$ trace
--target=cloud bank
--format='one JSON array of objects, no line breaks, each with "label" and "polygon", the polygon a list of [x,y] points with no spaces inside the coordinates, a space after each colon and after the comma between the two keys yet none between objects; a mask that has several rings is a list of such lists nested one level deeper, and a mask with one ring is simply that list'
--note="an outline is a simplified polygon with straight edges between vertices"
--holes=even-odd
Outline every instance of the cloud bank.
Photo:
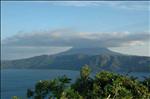
[{"label": "cloud bank", "polygon": [[59,47],[116,47],[125,46],[136,45],[140,45],[149,40],[150,34],[150,33],[146,32],[140,33],[119,32],[105,33],[91,33],[77,32],[73,32],[65,30],[55,30],[53,31],[48,31],[34,32],[30,33],[18,34],[14,36],[7,38],[2,41],[2,46],[11,46],[16,47],[14,46],[31,47],[48,47],[52,46]]},{"label": "cloud bank", "polygon": [[76,32],[65,29],[57,29],[59,30],[49,31],[42,31],[27,33],[19,33],[13,36],[2,40],[1,49],[2,56],[1,54],[2,61],[3,60],[8,60],[24,58],[41,55],[46,54],[54,54],[63,51],[67,50],[72,47],[108,47],[106,48],[115,47],[126,47],[142,45],[149,40],[150,40],[150,33],[146,32],[140,33],[120,32],[104,33],[98,32],[100,33],[94,33]]}]

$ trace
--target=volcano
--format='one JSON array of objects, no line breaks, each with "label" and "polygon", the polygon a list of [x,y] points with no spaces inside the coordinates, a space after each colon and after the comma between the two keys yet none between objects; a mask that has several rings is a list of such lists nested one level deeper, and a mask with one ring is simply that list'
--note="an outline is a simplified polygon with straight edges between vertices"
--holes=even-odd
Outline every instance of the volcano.
[{"label": "volcano", "polygon": [[29,58],[16,60],[4,61],[1,62],[1,65],[2,69],[56,69],[75,70],[80,70],[80,68],[86,64],[90,66],[91,67],[93,71],[102,70],[115,71],[119,72],[121,71],[126,72],[130,71],[137,72],[150,72],[150,57],[140,56],[126,55],[114,52],[106,48],[71,48],[70,50],[53,55],[45,55],[37,56]]},{"label": "volcano", "polygon": [[86,55],[107,55],[105,54],[110,55],[122,55],[120,53],[114,52],[106,48],[94,47],[90,48],[71,48],[71,49],[64,52],[59,53],[56,55],[73,55],[77,54]]}]

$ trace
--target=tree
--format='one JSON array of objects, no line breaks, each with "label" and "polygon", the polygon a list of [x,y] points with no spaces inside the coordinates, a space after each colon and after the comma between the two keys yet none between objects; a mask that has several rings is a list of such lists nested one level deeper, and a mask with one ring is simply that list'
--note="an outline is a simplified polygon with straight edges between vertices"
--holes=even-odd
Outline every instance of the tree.
[{"label": "tree", "polygon": [[[27,92],[27,96],[32,98],[35,99],[44,99],[47,97],[49,97],[49,99],[150,99],[150,92],[149,88],[150,82],[149,84],[150,79],[148,78],[147,78],[143,81],[142,82],[137,79],[135,79],[132,77],[122,75],[106,71],[102,71],[97,73],[95,76],[96,77],[90,77],[90,75],[91,69],[87,65],[83,67],[82,68],[80,72],[80,76],[75,82],[71,83],[70,84],[71,79],[64,75],[64,76],[56,78],[52,80],[45,80],[37,82],[35,86],[35,89],[33,90],[28,89]],[[15,99],[19,99],[17,98],[12,98]]]},{"label": "tree", "polygon": [[34,94],[34,93],[31,89],[27,89],[27,97],[29,98],[33,96]]},{"label": "tree", "polygon": [[22,99],[17,96],[13,96],[12,99]]},{"label": "tree", "polygon": [[65,89],[62,93],[60,99],[83,99],[83,97],[77,92],[73,89],[69,87],[70,88]]},{"label": "tree", "polygon": [[150,77],[145,77],[145,78],[142,83],[143,83],[143,85],[147,86],[149,91],[150,91]]},{"label": "tree", "polygon": [[81,78],[87,80],[90,74],[91,70],[88,65],[85,65],[85,67],[84,65],[80,71],[80,74]]}]

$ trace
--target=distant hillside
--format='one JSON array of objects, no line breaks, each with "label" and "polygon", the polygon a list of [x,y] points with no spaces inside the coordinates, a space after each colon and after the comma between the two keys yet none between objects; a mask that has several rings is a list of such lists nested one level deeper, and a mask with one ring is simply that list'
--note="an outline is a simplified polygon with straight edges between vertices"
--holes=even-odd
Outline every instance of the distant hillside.
[{"label": "distant hillside", "polygon": [[113,52],[105,48],[75,48],[77,49],[72,49],[68,51],[59,54],[53,55],[46,55],[38,56],[30,58],[17,60],[7,61],[2,61],[1,64],[2,68],[7,69],[7,68],[16,69],[16,68],[19,69],[64,69],[79,70],[82,66],[86,64],[90,65],[92,69],[96,71],[99,70],[119,71],[124,71],[131,72],[129,71],[138,72],[150,72],[150,57],[136,56],[123,55],[118,53]]}]

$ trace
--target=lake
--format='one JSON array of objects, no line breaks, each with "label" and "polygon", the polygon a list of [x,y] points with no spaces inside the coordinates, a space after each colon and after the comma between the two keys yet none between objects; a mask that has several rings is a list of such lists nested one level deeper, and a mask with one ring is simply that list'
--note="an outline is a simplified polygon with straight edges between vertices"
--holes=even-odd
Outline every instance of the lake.
[{"label": "lake", "polygon": [[[35,83],[40,80],[52,79],[57,77],[59,76],[66,75],[71,78],[74,79],[78,77],[79,77],[79,71],[65,70],[18,70],[12,69],[14,70],[1,70],[1,99],[11,99],[11,96],[19,96],[24,97],[26,96],[26,92],[27,88],[34,88]],[[150,76],[150,73],[132,73],[129,75],[133,75],[133,76],[142,78],[144,76]],[[123,74],[125,74],[124,72]]]},{"label": "lake", "polygon": [[64,75],[64,74],[71,78],[77,78],[75,77],[79,76],[79,72],[78,71],[62,70],[1,70],[1,99],[10,99],[12,98],[10,97],[15,95],[25,97],[27,88],[33,88],[35,83],[40,80],[52,79],[57,77],[60,76]]}]

